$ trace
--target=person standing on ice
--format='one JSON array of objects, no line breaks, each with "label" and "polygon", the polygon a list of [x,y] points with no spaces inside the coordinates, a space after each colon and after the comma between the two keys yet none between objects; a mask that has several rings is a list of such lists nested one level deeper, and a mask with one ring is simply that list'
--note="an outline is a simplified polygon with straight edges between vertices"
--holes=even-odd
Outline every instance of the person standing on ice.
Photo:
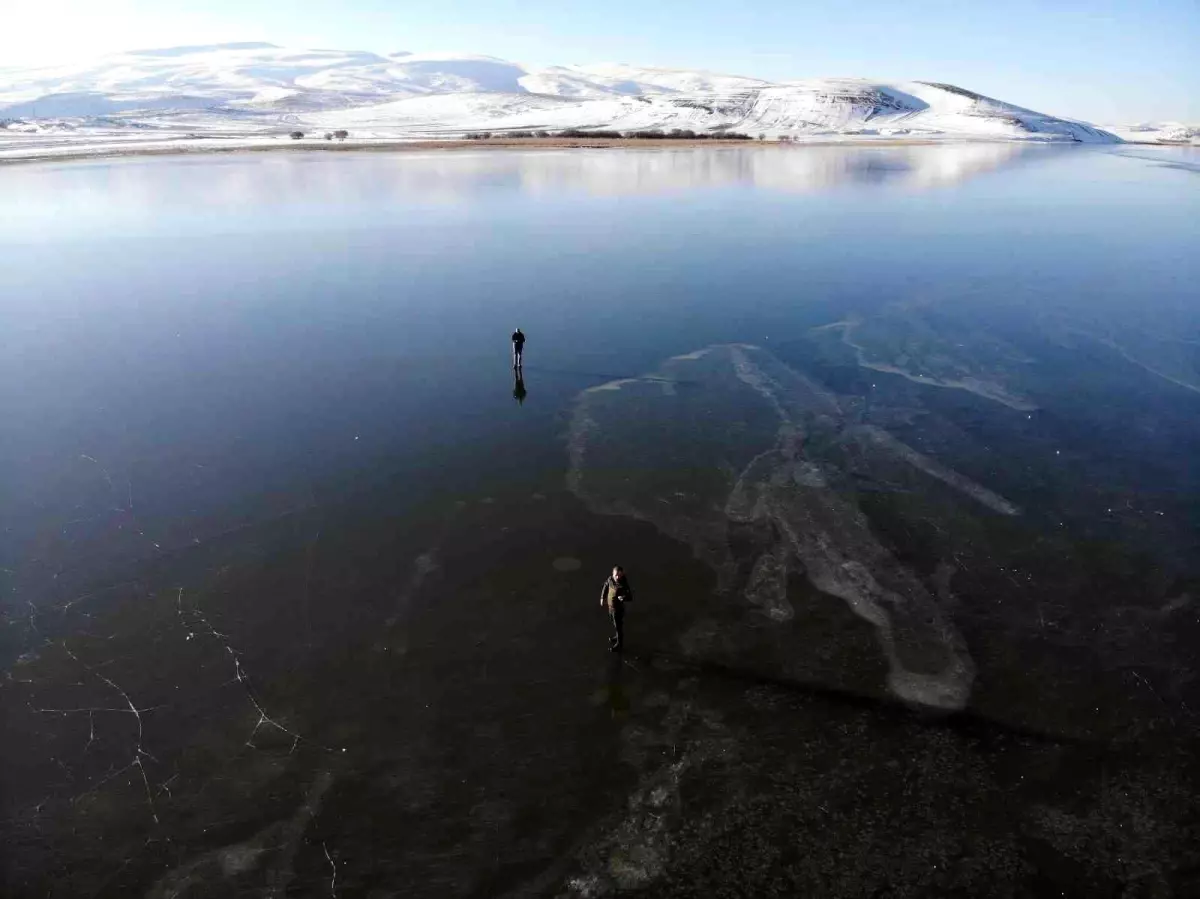
[{"label": "person standing on ice", "polygon": [[623,647],[624,604],[632,601],[632,592],[624,572],[621,566],[614,566],[612,573],[604,582],[600,600],[601,606],[607,608],[615,634],[609,639],[609,650],[618,653]]},{"label": "person standing on ice", "polygon": [[511,338],[513,347],[513,368],[521,368],[523,364],[523,349],[526,337],[518,327],[513,333]]}]

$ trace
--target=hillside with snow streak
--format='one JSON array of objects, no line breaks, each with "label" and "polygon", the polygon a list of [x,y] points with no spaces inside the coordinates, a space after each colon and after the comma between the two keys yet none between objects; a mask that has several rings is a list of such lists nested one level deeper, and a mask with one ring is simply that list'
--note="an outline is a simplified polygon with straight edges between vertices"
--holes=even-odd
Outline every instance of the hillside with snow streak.
[{"label": "hillside with snow streak", "polygon": [[592,130],[655,131],[682,129],[712,135],[730,131],[798,140],[892,138],[1117,142],[1116,135],[1081,122],[1050,116],[943,83],[924,81],[884,83],[861,79],[816,79],[774,83],[750,77],[616,64],[533,69],[487,56],[290,49],[259,43],[173,48],[122,53],[86,65],[36,69],[0,69],[0,152],[24,145],[54,146],[58,143],[191,138],[279,138],[295,130],[349,129],[355,139],[457,138],[469,132]]}]

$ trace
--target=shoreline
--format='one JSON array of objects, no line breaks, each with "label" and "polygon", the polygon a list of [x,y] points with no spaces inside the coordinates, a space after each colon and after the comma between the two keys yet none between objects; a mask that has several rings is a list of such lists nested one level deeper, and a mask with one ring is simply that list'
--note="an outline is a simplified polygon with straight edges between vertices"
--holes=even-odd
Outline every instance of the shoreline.
[{"label": "shoreline", "polygon": [[658,149],[737,148],[787,149],[817,147],[861,148],[977,144],[1034,144],[1040,146],[1091,146],[1064,142],[1040,142],[922,138],[863,138],[802,141],[695,139],[594,138],[495,138],[486,140],[442,139],[419,140],[389,139],[356,142],[296,141],[273,140],[269,143],[248,143],[256,138],[176,138],[180,145],[116,146],[99,142],[95,144],[63,145],[58,152],[36,152],[26,155],[0,156],[0,167],[17,164],[107,159],[130,157],[209,155],[236,153],[290,152],[389,152],[396,153],[437,151],[498,150]]}]

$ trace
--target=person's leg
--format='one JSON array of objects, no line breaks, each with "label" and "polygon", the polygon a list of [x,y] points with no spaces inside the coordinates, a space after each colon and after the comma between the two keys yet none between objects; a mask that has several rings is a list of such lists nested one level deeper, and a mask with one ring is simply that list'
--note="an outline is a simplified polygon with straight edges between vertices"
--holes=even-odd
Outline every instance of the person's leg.
[{"label": "person's leg", "polygon": [[614,602],[611,614],[614,630],[614,636],[611,641],[613,650],[620,650],[623,646],[623,625],[624,611],[622,601]]}]

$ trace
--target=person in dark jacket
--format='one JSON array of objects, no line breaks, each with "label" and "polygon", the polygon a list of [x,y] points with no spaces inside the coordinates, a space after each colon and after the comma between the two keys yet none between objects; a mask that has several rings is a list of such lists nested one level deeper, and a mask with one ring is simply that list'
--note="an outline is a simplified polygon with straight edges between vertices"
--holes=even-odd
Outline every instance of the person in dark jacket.
[{"label": "person in dark jacket", "polygon": [[624,604],[632,601],[632,592],[624,572],[620,566],[614,566],[612,573],[604,582],[600,600],[601,606],[607,608],[613,625],[614,633],[609,642],[610,651],[619,652],[623,647]]},{"label": "person in dark jacket", "polygon": [[525,336],[519,328],[513,332],[511,339],[513,347],[513,364],[514,368],[520,368],[523,364],[523,349],[525,342]]}]

